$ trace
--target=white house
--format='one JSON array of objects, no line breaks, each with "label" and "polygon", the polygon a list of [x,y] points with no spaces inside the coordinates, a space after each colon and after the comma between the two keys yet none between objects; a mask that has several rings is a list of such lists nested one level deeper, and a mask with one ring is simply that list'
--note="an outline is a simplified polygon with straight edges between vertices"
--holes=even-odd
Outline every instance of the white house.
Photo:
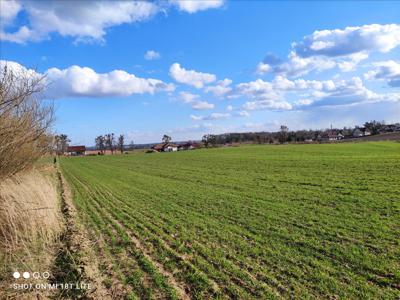
[{"label": "white house", "polygon": [[353,137],[361,137],[363,136],[363,132],[358,128],[356,128],[353,132]]},{"label": "white house", "polygon": [[364,136],[368,136],[372,134],[371,133],[368,129],[365,129],[364,134]]},{"label": "white house", "polygon": [[160,152],[173,152],[178,151],[178,145],[171,143],[160,143],[162,144],[158,144],[152,147],[153,150]]},{"label": "white house", "polygon": [[170,143],[165,146],[163,151],[166,152],[173,152],[178,151],[178,145],[172,144]]}]

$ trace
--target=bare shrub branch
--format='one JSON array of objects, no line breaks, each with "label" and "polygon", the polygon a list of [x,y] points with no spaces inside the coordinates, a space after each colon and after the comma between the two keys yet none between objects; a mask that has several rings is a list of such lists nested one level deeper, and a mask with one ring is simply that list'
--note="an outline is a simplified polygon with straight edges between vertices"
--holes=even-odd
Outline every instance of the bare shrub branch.
[{"label": "bare shrub branch", "polygon": [[31,70],[13,70],[6,65],[0,71],[0,178],[12,175],[30,166],[40,157],[45,153],[50,150],[51,138],[49,135],[49,130],[54,118],[54,110],[53,105],[49,104],[45,105],[42,101],[42,93],[45,87],[45,77]]}]

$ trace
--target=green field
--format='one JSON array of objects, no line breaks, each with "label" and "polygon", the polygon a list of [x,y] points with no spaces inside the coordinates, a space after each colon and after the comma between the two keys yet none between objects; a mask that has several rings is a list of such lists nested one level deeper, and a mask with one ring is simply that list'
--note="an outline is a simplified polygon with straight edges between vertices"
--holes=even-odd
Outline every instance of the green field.
[{"label": "green field", "polygon": [[70,158],[61,159],[62,172],[72,188],[75,203],[83,221],[93,233],[93,240],[99,239],[96,248],[103,262],[103,272],[111,274],[126,287],[131,298],[178,298],[184,295],[199,299],[222,298],[253,299],[288,298],[345,298],[394,299],[400,297],[400,143],[376,142],[374,143],[310,145],[257,146],[208,149],[172,153],[140,154]]}]

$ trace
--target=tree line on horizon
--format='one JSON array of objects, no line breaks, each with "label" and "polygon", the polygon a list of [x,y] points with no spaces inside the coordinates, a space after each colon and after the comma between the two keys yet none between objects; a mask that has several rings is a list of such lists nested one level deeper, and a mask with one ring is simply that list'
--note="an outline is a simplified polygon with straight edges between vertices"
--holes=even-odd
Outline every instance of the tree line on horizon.
[{"label": "tree line on horizon", "polygon": [[[372,120],[364,123],[363,126],[323,129],[311,130],[300,130],[290,131],[286,125],[281,125],[279,131],[273,132],[259,132],[229,133],[219,134],[204,134],[201,140],[202,146],[207,148],[227,144],[249,142],[247,143],[265,144],[307,142],[311,141],[320,142],[329,139],[330,136],[339,134],[344,138],[352,138],[355,130],[360,130],[364,132],[368,131],[371,136],[385,132],[396,131],[400,131],[400,124],[387,124],[383,121]],[[124,145],[125,137],[122,133],[116,138],[113,132],[108,134],[100,135],[95,138],[95,149],[99,151],[99,154],[104,154],[106,150],[110,150],[112,154],[117,151],[122,153],[126,150],[133,150],[136,148],[144,148],[139,145],[135,145],[132,140],[129,145]],[[55,148],[57,153],[61,154],[66,152],[70,141],[65,134],[55,135]],[[165,133],[161,139],[162,143],[168,143],[172,141],[172,137]]]},{"label": "tree line on horizon", "polygon": [[376,135],[385,132],[400,131],[400,123],[392,124],[386,124],[385,121],[380,121],[372,120],[365,123],[361,126],[324,129],[311,130],[298,130],[290,131],[286,125],[281,125],[279,131],[273,132],[264,131],[260,132],[229,133],[219,134],[205,134],[202,138],[202,142],[205,147],[227,144],[249,142],[257,143],[259,144],[288,143],[312,141],[320,142],[334,135],[341,134],[345,138],[352,138],[355,130],[359,130],[363,132],[369,132],[370,135]]},{"label": "tree line on horizon", "polygon": [[[125,137],[122,133],[116,138],[114,134],[115,133],[108,133],[106,134],[97,136],[95,139],[95,146],[97,150],[99,150],[100,154],[104,154],[106,150],[110,150],[112,154],[116,151],[120,151],[120,153],[123,153],[125,149],[124,140],[125,142]],[[134,146],[133,141],[132,141],[130,145],[131,149]]]}]

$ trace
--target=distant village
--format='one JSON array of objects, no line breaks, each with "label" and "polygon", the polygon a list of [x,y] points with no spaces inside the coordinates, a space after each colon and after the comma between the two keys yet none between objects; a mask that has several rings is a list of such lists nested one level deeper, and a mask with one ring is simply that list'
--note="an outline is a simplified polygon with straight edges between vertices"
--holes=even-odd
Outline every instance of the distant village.
[{"label": "distant village", "polygon": [[169,152],[192,150],[198,149],[204,147],[228,146],[243,143],[268,144],[299,143],[320,143],[346,141],[350,141],[375,136],[392,139],[400,140],[400,123],[390,124],[384,124],[386,122],[370,121],[361,126],[356,126],[353,128],[342,127],[344,128],[332,128],[321,130],[306,130],[290,131],[288,127],[283,124],[278,132],[256,132],[234,133],[228,133],[216,135],[210,134],[204,135],[201,141],[172,142],[172,138],[167,135],[163,135],[161,143],[153,144],[140,144],[136,145],[132,142],[126,145],[124,135],[120,135],[116,138],[113,133],[96,137],[94,147],[87,147],[84,145],[69,146],[70,141],[66,135],[57,135],[55,138],[55,152],[60,155],[74,156],[89,155],[101,155],[129,153],[135,150],[144,149],[146,153]]},{"label": "distant village", "polygon": [[284,125],[280,126],[280,130],[276,132],[257,132],[235,133],[229,133],[212,136],[209,139],[211,143],[216,145],[238,143],[256,143],[263,144],[267,143],[272,144],[281,143],[315,143],[332,142],[358,139],[373,136],[384,135],[390,133],[399,133],[398,136],[400,136],[400,123],[390,124],[386,124],[383,122],[371,121],[366,123],[362,126],[356,126],[353,128],[346,127],[340,128],[334,128],[332,125],[330,129],[316,130],[304,130],[290,131],[288,127]]}]

